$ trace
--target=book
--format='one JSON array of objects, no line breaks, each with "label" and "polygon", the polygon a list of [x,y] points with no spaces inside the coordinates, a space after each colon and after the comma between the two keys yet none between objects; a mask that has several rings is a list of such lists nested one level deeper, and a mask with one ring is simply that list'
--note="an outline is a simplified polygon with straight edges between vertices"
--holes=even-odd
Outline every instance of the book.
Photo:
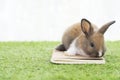
[{"label": "book", "polygon": [[73,56],[69,55],[71,56],[65,55],[64,51],[60,51],[54,50],[53,51],[50,61],[53,63],[60,64],[105,64],[105,60],[104,57],[85,57],[78,55]]}]

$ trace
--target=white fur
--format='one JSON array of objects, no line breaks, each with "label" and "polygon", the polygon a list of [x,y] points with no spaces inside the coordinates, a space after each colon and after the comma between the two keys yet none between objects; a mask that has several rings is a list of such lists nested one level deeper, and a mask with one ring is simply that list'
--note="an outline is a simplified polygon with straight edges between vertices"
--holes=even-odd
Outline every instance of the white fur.
[{"label": "white fur", "polygon": [[67,53],[69,55],[76,55],[77,53],[77,49],[75,45],[76,41],[76,38],[70,45],[69,49],[64,53]]},{"label": "white fur", "polygon": [[65,52],[67,55],[74,55],[79,54],[83,56],[88,56],[81,48],[77,48],[75,44],[76,44],[77,37],[70,45],[69,49]]},{"label": "white fur", "polygon": [[100,50],[99,53],[99,57],[102,56],[102,50]]}]

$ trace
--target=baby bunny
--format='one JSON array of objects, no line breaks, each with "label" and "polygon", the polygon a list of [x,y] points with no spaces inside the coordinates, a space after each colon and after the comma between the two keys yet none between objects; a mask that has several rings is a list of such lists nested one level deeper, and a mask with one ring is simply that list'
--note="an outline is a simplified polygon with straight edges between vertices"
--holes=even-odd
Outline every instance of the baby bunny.
[{"label": "baby bunny", "polygon": [[96,26],[86,19],[82,19],[81,22],[82,23],[77,23],[68,28],[64,33],[62,39],[62,44],[61,44],[55,49],[61,51],[65,51],[65,54],[70,55],[74,55],[78,54],[82,56],[98,57],[102,57],[104,54],[106,50],[105,48],[104,41],[104,34],[111,24],[112,26],[112,24],[116,22],[114,21],[109,22],[104,25],[99,29]]}]

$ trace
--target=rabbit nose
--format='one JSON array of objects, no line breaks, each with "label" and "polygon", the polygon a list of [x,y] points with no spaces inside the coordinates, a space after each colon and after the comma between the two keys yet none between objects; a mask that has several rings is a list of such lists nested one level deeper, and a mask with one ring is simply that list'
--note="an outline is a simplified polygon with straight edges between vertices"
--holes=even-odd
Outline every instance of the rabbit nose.
[{"label": "rabbit nose", "polygon": [[98,53],[98,56],[101,57],[103,56],[103,51],[101,49]]}]

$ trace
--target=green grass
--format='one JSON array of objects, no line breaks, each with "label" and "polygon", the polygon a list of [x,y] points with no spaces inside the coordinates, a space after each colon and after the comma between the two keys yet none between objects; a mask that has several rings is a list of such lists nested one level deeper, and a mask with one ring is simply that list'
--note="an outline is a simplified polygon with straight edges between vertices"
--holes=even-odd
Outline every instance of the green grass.
[{"label": "green grass", "polygon": [[0,42],[0,80],[120,80],[120,41],[111,42],[109,41],[107,42],[106,43],[107,47],[107,51],[105,55],[106,60],[106,64],[102,65],[88,64],[82,65],[59,65],[50,63],[50,57],[51,59],[52,50],[60,43],[58,42]]}]

